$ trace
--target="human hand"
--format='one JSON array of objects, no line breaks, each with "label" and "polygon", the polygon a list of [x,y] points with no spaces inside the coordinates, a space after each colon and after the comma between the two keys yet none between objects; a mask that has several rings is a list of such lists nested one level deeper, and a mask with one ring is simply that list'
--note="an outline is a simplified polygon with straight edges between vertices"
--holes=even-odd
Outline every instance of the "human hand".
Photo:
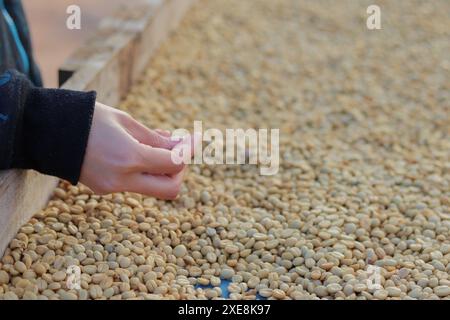
[{"label": "human hand", "polygon": [[175,199],[179,192],[185,170],[185,164],[175,164],[171,157],[171,151],[180,141],[171,141],[170,132],[158,130],[150,130],[135,120],[125,112],[97,103],[95,109],[92,125],[80,178],[81,182],[98,194],[129,191],[148,195],[167,200]]}]

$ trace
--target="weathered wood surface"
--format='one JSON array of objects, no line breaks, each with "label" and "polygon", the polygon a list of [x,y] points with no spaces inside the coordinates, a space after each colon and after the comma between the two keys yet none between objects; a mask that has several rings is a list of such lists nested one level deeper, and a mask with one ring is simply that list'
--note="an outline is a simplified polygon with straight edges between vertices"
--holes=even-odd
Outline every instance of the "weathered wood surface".
[{"label": "weathered wood surface", "polygon": [[[132,0],[129,5],[121,7],[115,14],[102,20],[98,31],[78,50],[73,54],[61,68],[59,72],[60,82],[62,88],[81,91],[94,90],[98,92],[98,101],[115,106],[128,92],[132,85],[138,78],[159,46],[176,27],[187,10],[197,0]],[[58,182],[56,178],[45,176],[33,171],[25,171],[13,170],[0,173],[0,257],[5,249],[20,227],[38,211],[45,206]]]},{"label": "weathered wood surface", "polygon": [[[132,84],[136,81],[151,59],[157,48],[177,25],[194,0],[168,0],[164,1],[152,0],[135,0],[132,6],[124,8],[114,16],[103,20],[96,35],[88,41],[87,45],[81,48],[60,68],[60,83],[63,87],[78,90],[98,90],[98,100],[106,104],[115,105],[127,94]],[[70,76],[70,80],[65,81]]]},{"label": "weathered wood surface", "polygon": [[1,174],[0,179],[0,255],[3,255],[3,251],[7,246],[9,242],[15,235],[19,228],[31,218],[33,214],[42,208],[47,202],[52,191],[56,187],[58,179],[51,177],[42,175],[34,171],[11,170]]}]

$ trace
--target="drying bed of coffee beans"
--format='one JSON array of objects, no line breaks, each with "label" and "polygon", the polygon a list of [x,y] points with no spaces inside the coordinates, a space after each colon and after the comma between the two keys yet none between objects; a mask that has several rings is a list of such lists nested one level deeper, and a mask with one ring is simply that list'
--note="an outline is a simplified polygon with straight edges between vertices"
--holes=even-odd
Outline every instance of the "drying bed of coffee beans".
[{"label": "drying bed of coffee beans", "polygon": [[[61,183],[49,205],[26,224],[12,241],[0,263],[0,299],[219,299],[224,295],[221,286],[226,279],[230,299],[254,299],[260,297],[271,299],[450,299],[450,293],[450,53],[449,1],[381,1],[382,30],[369,30],[366,26],[368,1],[228,0],[202,0],[190,11],[182,25],[161,49],[121,107],[150,127],[166,129],[191,128],[194,120],[201,120],[207,128],[280,128],[280,170],[276,176],[262,176],[255,165],[191,165],[178,200],[169,203],[129,192],[97,197],[84,187]],[[81,289],[68,289],[66,268],[79,265],[81,272]]]}]

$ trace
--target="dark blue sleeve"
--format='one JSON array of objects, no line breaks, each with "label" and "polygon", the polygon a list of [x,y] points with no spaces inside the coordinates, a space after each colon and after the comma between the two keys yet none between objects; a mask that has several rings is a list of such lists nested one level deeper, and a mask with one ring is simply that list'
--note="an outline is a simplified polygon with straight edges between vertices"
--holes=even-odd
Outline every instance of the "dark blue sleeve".
[{"label": "dark blue sleeve", "polygon": [[67,180],[73,184],[78,182],[83,162],[95,106],[96,92],[81,92],[59,89],[45,89],[36,87],[23,75],[15,71],[8,71],[0,76],[0,170],[17,168],[18,169],[33,169],[44,174],[55,176]]}]

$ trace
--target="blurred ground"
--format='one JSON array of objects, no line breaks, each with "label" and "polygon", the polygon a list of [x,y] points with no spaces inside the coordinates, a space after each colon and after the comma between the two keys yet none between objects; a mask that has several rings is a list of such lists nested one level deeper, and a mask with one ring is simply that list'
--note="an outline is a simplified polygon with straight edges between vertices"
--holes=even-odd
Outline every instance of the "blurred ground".
[{"label": "blurred ground", "polygon": [[[88,37],[94,32],[101,18],[108,15],[118,7],[121,3],[125,3],[127,0],[57,0],[23,0],[32,33],[35,54],[42,71],[46,87],[53,87],[57,86],[57,71],[59,67],[70,54]],[[80,6],[81,12],[82,30],[68,30],[66,27],[66,20],[68,16],[66,12],[66,8],[73,4]]]}]

